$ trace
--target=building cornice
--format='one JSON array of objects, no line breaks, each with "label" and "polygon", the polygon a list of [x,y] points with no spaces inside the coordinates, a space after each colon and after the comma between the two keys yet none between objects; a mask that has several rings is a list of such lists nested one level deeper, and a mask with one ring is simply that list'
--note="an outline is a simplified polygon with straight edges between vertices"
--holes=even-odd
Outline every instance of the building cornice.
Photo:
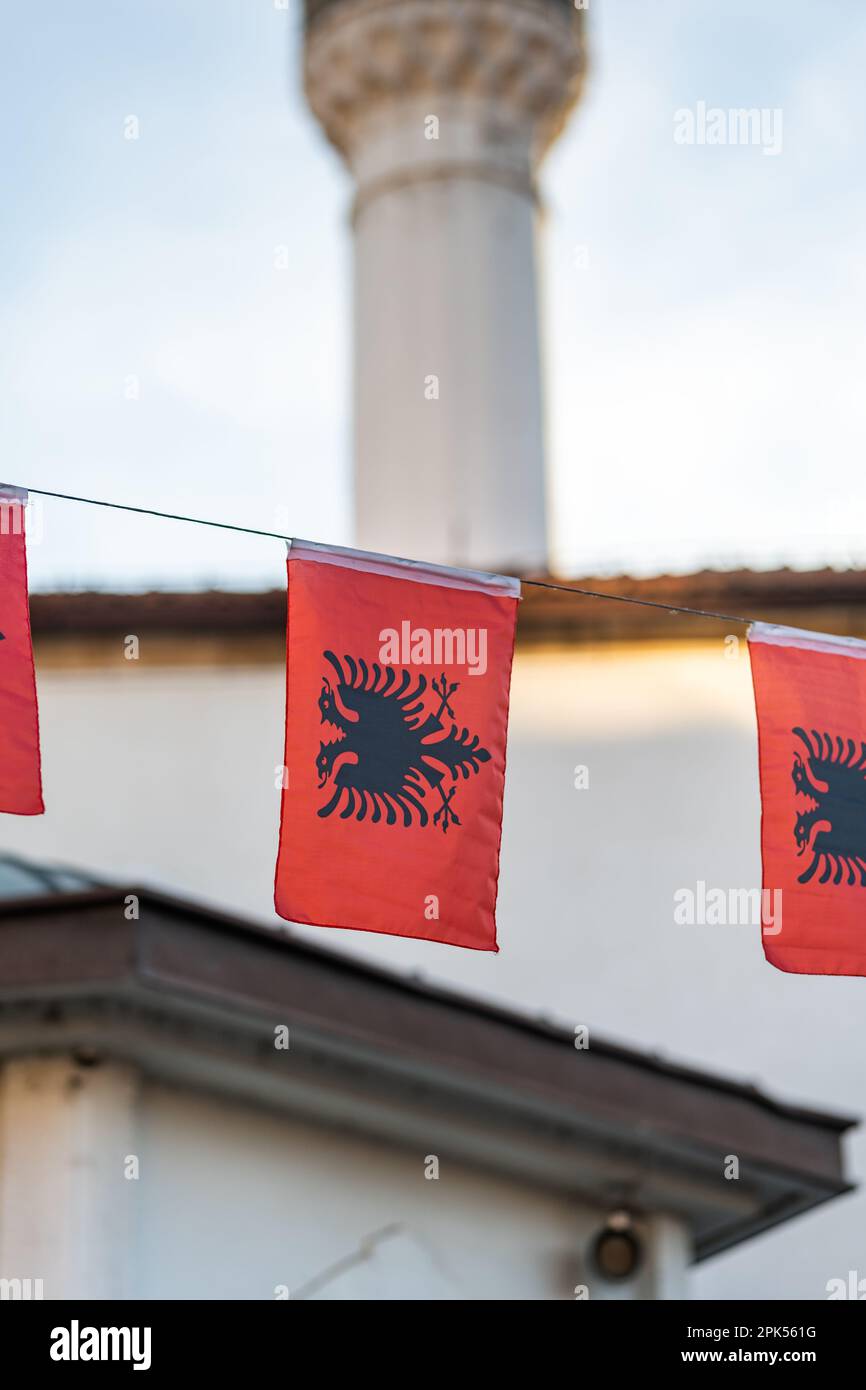
[{"label": "building cornice", "polygon": [[[591,643],[661,641],[673,643],[717,639],[729,629],[717,620],[676,615],[641,604],[668,603],[846,635],[866,637],[866,570],[785,571],[734,570],[638,578],[627,575],[570,579],[538,575],[582,589],[641,600],[635,605],[524,586],[518,622],[518,645],[523,648],[551,644],[576,648]],[[197,664],[245,659],[260,663],[285,659],[286,594],[282,589],[256,592],[210,591],[127,593],[99,592],[33,593],[30,600],[33,632],[38,651],[73,664],[89,652],[97,659],[109,643],[122,663],[124,637],[130,633],[182,647],[176,656]]]}]

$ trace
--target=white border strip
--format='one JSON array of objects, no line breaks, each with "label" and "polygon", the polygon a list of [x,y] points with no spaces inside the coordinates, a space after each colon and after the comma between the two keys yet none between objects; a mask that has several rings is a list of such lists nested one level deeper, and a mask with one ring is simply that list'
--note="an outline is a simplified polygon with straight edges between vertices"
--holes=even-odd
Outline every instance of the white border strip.
[{"label": "white border strip", "polygon": [[298,559],[334,565],[343,568],[455,589],[485,592],[495,596],[519,599],[521,595],[520,581],[513,577],[441,566],[341,547],[324,545],[296,539],[287,543],[289,559]]},{"label": "white border strip", "polygon": [[866,659],[866,641],[858,638],[842,636],[756,622],[749,627],[747,636],[750,643],[760,643],[819,651],[851,658]]}]

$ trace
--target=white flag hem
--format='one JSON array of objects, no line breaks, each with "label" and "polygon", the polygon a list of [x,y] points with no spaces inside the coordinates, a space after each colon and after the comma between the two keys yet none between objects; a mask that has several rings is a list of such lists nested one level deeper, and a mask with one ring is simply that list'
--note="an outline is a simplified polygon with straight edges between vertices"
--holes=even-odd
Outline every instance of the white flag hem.
[{"label": "white flag hem", "polygon": [[816,632],[778,625],[756,622],[749,627],[747,636],[750,643],[762,643],[770,645],[784,646],[824,652],[856,659],[866,659],[866,641],[852,637]]},{"label": "white flag hem", "polygon": [[294,539],[286,543],[289,557],[402,579],[465,591],[485,592],[500,597],[520,598],[520,582],[517,578],[484,572],[441,566],[385,555]]}]

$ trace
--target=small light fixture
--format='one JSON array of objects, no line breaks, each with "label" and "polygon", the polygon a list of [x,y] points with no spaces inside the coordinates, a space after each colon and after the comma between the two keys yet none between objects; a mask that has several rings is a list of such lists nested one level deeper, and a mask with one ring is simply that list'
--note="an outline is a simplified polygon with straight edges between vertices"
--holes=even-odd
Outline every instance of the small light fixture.
[{"label": "small light fixture", "polygon": [[642,1245],[634,1230],[632,1219],[628,1212],[620,1210],[610,1214],[604,1228],[595,1239],[592,1248],[592,1260],[600,1275],[608,1282],[623,1282],[633,1278],[640,1264],[642,1256]]},{"label": "small light fixture", "polygon": [[94,1046],[83,1044],[73,1050],[72,1054],[74,1062],[80,1067],[94,1067],[99,1065],[102,1059],[100,1052]]}]

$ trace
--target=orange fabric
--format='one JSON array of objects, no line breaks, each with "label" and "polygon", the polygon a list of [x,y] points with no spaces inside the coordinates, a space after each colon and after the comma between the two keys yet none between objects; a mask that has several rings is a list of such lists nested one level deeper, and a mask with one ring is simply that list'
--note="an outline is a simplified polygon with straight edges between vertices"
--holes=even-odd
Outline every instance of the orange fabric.
[{"label": "orange fabric", "polygon": [[[495,922],[510,680],[517,606],[516,597],[395,576],[393,563],[376,573],[289,554],[288,571],[287,696],[284,784],[275,890],[275,911],[286,920],[432,940],[482,950],[497,951]],[[470,675],[468,661],[424,659],[424,636],[457,629],[486,634],[486,670]],[[401,642],[382,659],[383,633],[398,633]],[[440,645],[439,657],[462,655]],[[415,633],[414,660],[412,647],[401,639]]]},{"label": "orange fabric", "polygon": [[[796,973],[866,975],[866,663],[863,658],[807,645],[783,645],[751,640],[750,651],[758,723],[762,821],[763,882],[765,890],[781,890],[782,920],[779,934],[762,933],[766,959],[780,970]],[[808,642],[808,634],[795,635],[794,640]]]},{"label": "orange fabric", "polygon": [[43,814],[36,689],[30,629],[24,525],[24,509],[20,501],[4,499],[0,502],[0,688],[0,812],[28,815]]}]

